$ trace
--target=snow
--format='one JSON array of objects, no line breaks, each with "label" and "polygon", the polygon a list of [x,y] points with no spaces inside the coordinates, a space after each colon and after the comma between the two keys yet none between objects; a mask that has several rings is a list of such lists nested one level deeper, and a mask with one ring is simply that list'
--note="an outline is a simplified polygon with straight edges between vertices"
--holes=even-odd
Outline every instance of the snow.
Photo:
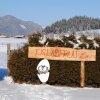
[{"label": "snow", "polygon": [[[99,100],[100,98],[100,88],[86,88],[88,87],[82,88],[76,88],[61,86],[53,86],[46,84],[45,85],[43,84],[38,85],[26,84],[22,84],[14,83],[12,79],[13,78],[8,76],[8,71],[6,66],[0,66],[0,100]],[[7,41],[3,41],[1,38],[0,42],[3,45],[4,42],[7,43],[16,44],[21,42],[22,44],[23,40],[9,39],[11,40],[7,39],[6,39]],[[4,57],[6,54],[6,46],[4,51],[4,47],[0,47],[0,49],[3,49],[0,51],[1,53],[0,57],[3,53],[5,53]],[[2,58],[6,64],[6,59],[3,59],[1,56],[0,58],[0,62],[2,62]],[[28,40],[23,41],[25,42]],[[79,42],[80,44],[80,41]]]},{"label": "snow", "polygon": [[[80,48],[79,45],[81,45],[83,43],[85,44],[87,49],[89,48],[89,44],[85,42],[82,42],[77,38],[76,39],[77,43],[75,43],[72,41],[67,41],[74,46],[72,47],[75,48]],[[95,42],[97,41],[93,40],[92,39],[93,45],[94,48],[96,48],[94,49],[99,48],[99,44]]]},{"label": "snow", "polygon": [[100,29],[94,29],[96,30],[92,30],[80,31],[76,32],[76,36],[81,37],[79,36],[83,35],[87,36],[88,39],[94,39],[94,37],[98,37],[99,36],[100,38]]},{"label": "snow", "polygon": [[93,44],[93,45],[95,48],[99,47],[99,43],[98,45],[94,39]]},{"label": "snow", "polygon": [[21,28],[26,29],[26,27],[24,25],[20,24],[19,24]]},{"label": "snow", "polygon": [[22,47],[26,42],[27,44],[28,39],[26,38],[20,38],[22,39],[14,38],[0,38],[0,67],[2,65],[3,66],[7,66],[7,44],[10,44],[10,49],[13,50],[11,49],[16,49]]},{"label": "snow", "polygon": [[20,84],[12,82],[12,78],[5,76],[7,77],[3,79],[5,80],[0,81],[0,100],[99,100],[100,96],[100,88],[75,88],[67,87],[53,86],[45,84],[45,85],[42,84],[38,85],[24,84]]},{"label": "snow", "polygon": [[16,38],[10,37],[12,38],[0,38],[0,44],[15,43],[20,43],[25,42],[25,43],[29,40],[26,38]]},{"label": "snow", "polygon": [[[0,38],[0,49],[3,45],[3,50],[6,50],[6,47],[4,47],[5,45],[10,44],[11,45],[11,49],[17,49],[18,47],[19,45],[19,47],[24,45],[24,44],[28,42],[28,39],[26,38]],[[1,48],[0,50],[1,52]]]},{"label": "snow", "polygon": [[79,48],[79,44],[77,43],[71,42],[73,41],[67,41],[74,46],[72,47],[75,48]]},{"label": "snow", "polygon": [[5,76],[4,79],[6,82],[10,84],[10,83],[14,83],[12,77],[10,76],[11,77]]},{"label": "snow", "polygon": [[47,39],[46,35],[43,35],[43,36],[39,38],[39,43],[44,44],[45,43]]},{"label": "snow", "polygon": [[61,40],[59,41],[63,42],[62,37],[62,36],[58,34],[54,34],[53,39],[56,40]]},{"label": "snow", "polygon": [[[0,45],[0,54],[2,52],[3,53],[7,52],[7,46],[3,45]],[[2,48],[3,48],[3,49],[2,50]]]}]

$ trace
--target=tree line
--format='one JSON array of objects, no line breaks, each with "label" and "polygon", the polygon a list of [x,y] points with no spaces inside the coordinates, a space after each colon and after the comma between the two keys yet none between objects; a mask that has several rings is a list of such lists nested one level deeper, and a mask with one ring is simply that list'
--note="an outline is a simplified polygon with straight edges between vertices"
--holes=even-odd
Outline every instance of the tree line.
[{"label": "tree line", "polygon": [[75,16],[75,17],[68,19],[69,20],[63,19],[59,21],[57,21],[50,26],[45,27],[45,30],[44,28],[43,32],[48,33],[66,33],[70,31],[72,32],[81,31],[95,29],[99,29],[100,27],[100,19],[99,18],[95,18],[84,16]]}]

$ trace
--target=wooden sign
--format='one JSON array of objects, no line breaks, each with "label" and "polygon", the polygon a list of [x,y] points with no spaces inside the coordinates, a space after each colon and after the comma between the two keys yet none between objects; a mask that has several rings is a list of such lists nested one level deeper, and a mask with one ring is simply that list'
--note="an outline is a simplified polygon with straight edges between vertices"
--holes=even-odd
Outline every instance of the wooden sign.
[{"label": "wooden sign", "polygon": [[31,58],[44,58],[54,60],[63,60],[78,61],[95,61],[96,59],[96,51],[94,50],[88,50],[84,49],[86,50],[80,49],[81,50],[70,48],[66,48],[62,47],[64,48],[60,47],[29,47],[28,50],[28,57]]},{"label": "wooden sign", "polygon": [[64,48],[60,47],[29,47],[28,50],[28,57],[31,58],[44,58],[54,60],[64,60],[77,61],[81,61],[80,76],[80,83],[81,87],[84,87],[85,85],[85,61],[96,61],[96,50],[92,50],[80,49],[66,48],[62,47]]}]

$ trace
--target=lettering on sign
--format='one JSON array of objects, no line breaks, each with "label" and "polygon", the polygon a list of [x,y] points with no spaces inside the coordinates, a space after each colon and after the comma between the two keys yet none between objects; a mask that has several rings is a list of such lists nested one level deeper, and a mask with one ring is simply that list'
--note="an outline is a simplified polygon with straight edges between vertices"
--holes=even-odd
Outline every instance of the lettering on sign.
[{"label": "lettering on sign", "polygon": [[29,47],[28,50],[28,57],[31,58],[44,58],[54,60],[63,60],[78,61],[95,61],[96,59],[96,50],[92,50],[80,49],[66,48],[62,47],[64,48],[60,47]]}]

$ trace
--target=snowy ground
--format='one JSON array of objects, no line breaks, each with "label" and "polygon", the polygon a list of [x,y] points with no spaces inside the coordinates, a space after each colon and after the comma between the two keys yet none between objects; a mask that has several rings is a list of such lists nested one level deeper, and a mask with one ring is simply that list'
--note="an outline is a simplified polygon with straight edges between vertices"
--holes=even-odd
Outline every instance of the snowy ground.
[{"label": "snowy ground", "polygon": [[13,83],[10,77],[5,77],[3,81],[2,79],[0,82],[0,100],[100,100],[100,89],[98,88],[77,88],[65,87],[61,87],[46,85],[36,85],[20,84],[21,85]]},{"label": "snowy ground", "polygon": [[[0,68],[0,100],[100,100],[100,88],[76,88],[66,87],[62,87],[46,85],[35,85],[21,84],[17,84],[13,82],[11,77],[7,77],[7,68],[8,67],[4,66],[5,64],[6,66],[6,48],[4,45],[3,49],[1,45],[0,50],[0,63],[1,63]],[[21,42],[22,44],[23,40],[17,40],[13,39],[9,40],[9,38],[7,41],[7,38],[5,42],[7,43],[9,42],[13,44],[14,43],[16,44]],[[0,40],[0,43],[4,43],[3,41],[1,42]],[[3,61],[4,65],[2,64],[1,61],[2,63]],[[25,43],[27,40],[24,41],[24,42]],[[13,41],[15,42],[12,42]]]}]

